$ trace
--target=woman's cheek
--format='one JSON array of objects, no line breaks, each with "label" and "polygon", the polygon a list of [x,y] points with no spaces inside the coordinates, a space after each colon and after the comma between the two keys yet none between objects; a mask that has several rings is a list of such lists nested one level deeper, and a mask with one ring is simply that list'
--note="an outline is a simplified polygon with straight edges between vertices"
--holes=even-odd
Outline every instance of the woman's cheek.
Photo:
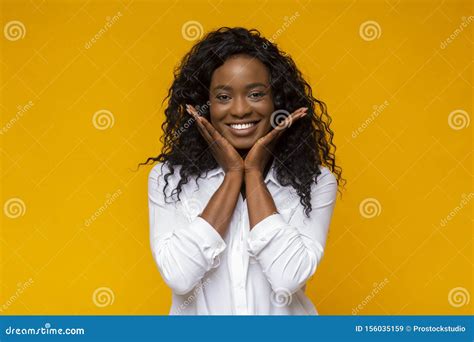
[{"label": "woman's cheek", "polygon": [[270,117],[268,117],[263,119],[264,123],[263,121],[263,128],[264,134],[266,134],[271,130],[272,126],[271,127]]}]

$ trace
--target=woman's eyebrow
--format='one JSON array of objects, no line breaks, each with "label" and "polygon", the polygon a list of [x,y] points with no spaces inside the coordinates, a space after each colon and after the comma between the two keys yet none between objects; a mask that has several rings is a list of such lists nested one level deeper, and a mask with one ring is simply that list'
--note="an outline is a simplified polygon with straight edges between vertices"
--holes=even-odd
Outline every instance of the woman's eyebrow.
[{"label": "woman's eyebrow", "polygon": [[245,88],[248,89],[250,89],[261,86],[266,88],[267,86],[268,88],[268,85],[260,82],[249,83]]},{"label": "woman's eyebrow", "polygon": [[[268,87],[268,85],[260,82],[253,82],[255,83],[251,83],[245,86],[245,89],[251,89],[259,86]],[[227,85],[218,85],[213,88],[214,92],[215,91],[220,89],[230,91],[232,90],[232,87]]]}]

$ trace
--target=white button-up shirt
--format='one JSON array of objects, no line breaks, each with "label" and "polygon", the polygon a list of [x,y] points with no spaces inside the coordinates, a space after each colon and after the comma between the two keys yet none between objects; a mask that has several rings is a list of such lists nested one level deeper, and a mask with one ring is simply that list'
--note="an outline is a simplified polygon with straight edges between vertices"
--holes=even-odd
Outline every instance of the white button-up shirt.
[{"label": "white button-up shirt", "polygon": [[[172,306],[169,315],[318,315],[317,309],[305,294],[306,282],[314,273],[322,258],[337,192],[337,180],[327,167],[320,166],[321,173],[311,191],[312,210],[308,218],[304,214],[300,199],[293,187],[283,186],[276,180],[273,163],[265,179],[266,185],[274,200],[278,213],[269,216],[258,223],[250,230],[247,203],[240,195],[224,239],[206,220],[198,216],[204,209],[211,197],[223,181],[225,174],[221,167],[210,171],[204,178],[199,178],[197,184],[194,178],[182,187],[180,201],[176,201],[176,194],[165,202],[163,188],[165,184],[163,175],[169,172],[166,163],[157,163],[149,173],[148,188],[150,223],[150,240],[152,253],[162,278],[172,290]],[[168,177],[169,184],[166,189],[168,196],[178,183],[180,166],[176,166],[174,175]]]}]

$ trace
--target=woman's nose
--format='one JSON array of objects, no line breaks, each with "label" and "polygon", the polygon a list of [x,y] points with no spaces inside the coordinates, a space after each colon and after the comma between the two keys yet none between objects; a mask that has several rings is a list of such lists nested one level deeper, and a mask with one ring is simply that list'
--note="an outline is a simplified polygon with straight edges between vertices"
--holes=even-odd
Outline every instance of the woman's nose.
[{"label": "woman's nose", "polygon": [[247,102],[245,97],[236,97],[231,108],[231,111],[232,115],[241,117],[251,113],[251,107],[248,102]]}]

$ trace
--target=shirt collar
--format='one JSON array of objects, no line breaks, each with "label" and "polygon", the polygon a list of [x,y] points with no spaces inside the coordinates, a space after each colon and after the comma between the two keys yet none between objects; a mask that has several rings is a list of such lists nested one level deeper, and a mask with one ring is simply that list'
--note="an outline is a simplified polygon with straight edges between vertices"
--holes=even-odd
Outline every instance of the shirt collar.
[{"label": "shirt collar", "polygon": [[[279,183],[276,179],[274,172],[275,172],[275,159],[273,159],[271,166],[268,172],[264,181],[267,185],[270,181],[274,183],[275,185],[279,185]],[[216,168],[208,171],[206,178],[207,179],[214,177],[220,174],[225,174],[224,169],[223,171],[222,167],[219,166]]]}]

